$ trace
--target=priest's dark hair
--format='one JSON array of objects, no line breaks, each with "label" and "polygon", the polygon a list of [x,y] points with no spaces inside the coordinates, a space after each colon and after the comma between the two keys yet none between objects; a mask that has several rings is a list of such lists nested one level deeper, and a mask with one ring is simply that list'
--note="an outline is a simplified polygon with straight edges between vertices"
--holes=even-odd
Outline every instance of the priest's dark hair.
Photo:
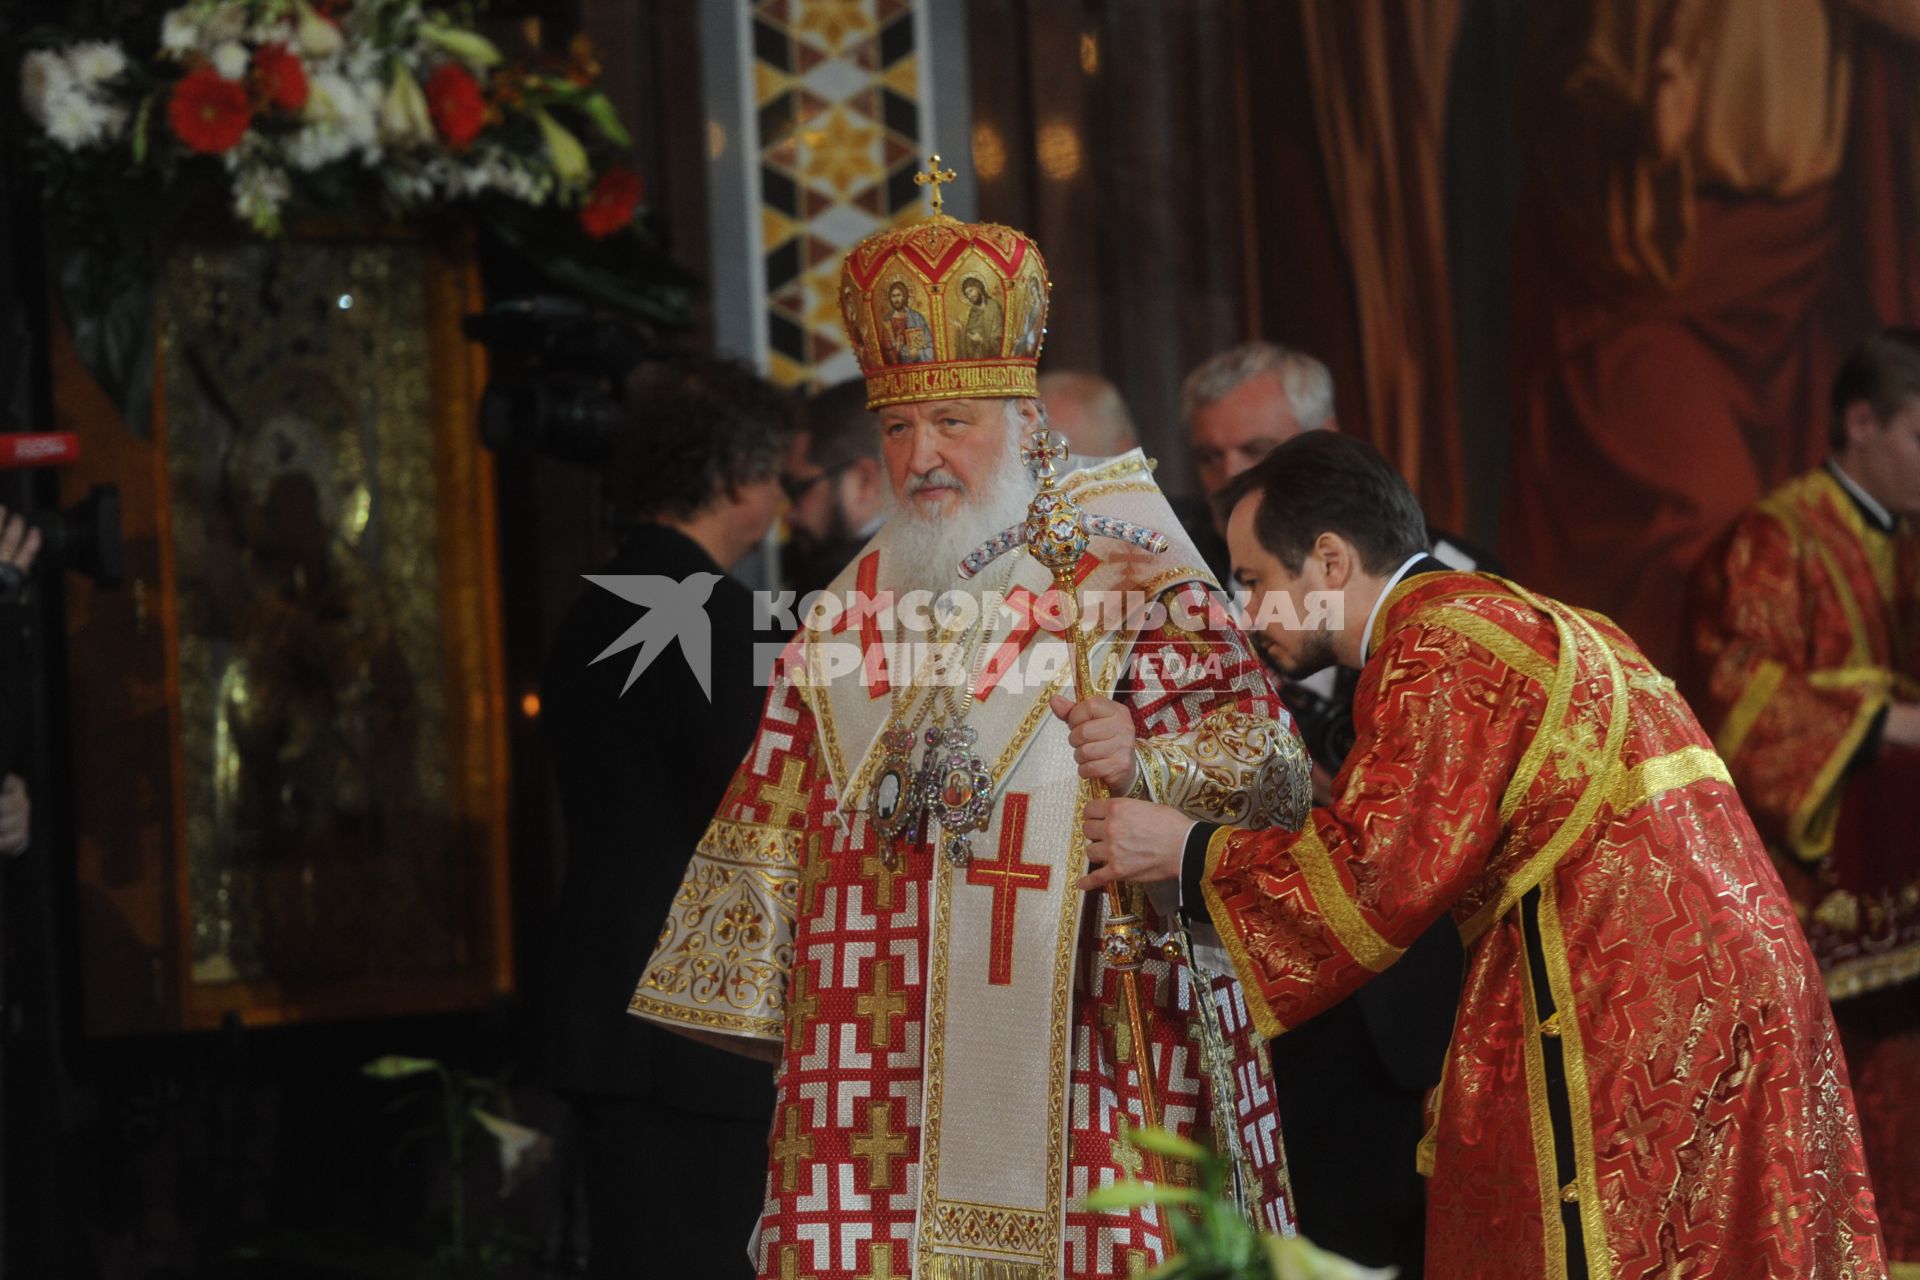
[{"label": "priest's dark hair", "polygon": [[1258,542],[1292,572],[1299,572],[1316,539],[1332,531],[1354,546],[1366,571],[1383,576],[1429,545],[1424,514],[1406,482],[1371,445],[1340,432],[1315,430],[1296,435],[1232,481],[1216,499],[1223,523],[1244,498],[1257,493],[1261,499],[1253,527]]},{"label": "priest's dark hair", "polygon": [[864,378],[852,378],[822,390],[808,398],[804,406],[804,428],[808,436],[807,457],[810,463],[826,472],[846,467],[862,458],[880,459],[881,453],[881,436],[875,415],[867,408],[867,391]]},{"label": "priest's dark hair", "polygon": [[625,382],[621,402],[631,426],[614,444],[604,478],[605,497],[619,520],[687,519],[735,488],[774,477],[799,422],[799,401],[737,361],[706,356],[682,356],[640,366]]},{"label": "priest's dark hair", "polygon": [[1848,440],[1845,418],[1847,410],[1856,402],[1866,402],[1883,426],[1911,400],[1920,396],[1920,328],[1891,327],[1870,335],[1845,358],[1835,378],[1831,394],[1829,445],[1835,452],[1846,448]]}]

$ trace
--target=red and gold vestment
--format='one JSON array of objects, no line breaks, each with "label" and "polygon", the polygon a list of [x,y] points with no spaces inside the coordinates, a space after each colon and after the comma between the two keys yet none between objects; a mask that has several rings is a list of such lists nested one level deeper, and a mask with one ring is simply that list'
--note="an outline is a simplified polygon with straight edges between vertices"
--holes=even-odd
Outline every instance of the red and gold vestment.
[{"label": "red and gold vestment", "polygon": [[1883,1276],[1880,1236],[1838,1039],[1817,970],[1776,873],[1713,748],[1674,688],[1613,624],[1479,574],[1433,573],[1407,579],[1385,601],[1353,704],[1358,738],[1327,809],[1314,809],[1302,830],[1222,830],[1210,841],[1204,890],[1262,1033],[1276,1035],[1350,994],[1446,911],[1467,941],[1468,971],[1423,1159],[1431,1164],[1426,1274],[1434,1278]]},{"label": "red and gold vestment", "polygon": [[1876,724],[1891,702],[1920,699],[1920,540],[1905,524],[1889,527],[1850,496],[1837,476],[1823,468],[1791,481],[1744,514],[1695,571],[1687,628],[1692,666],[1686,686],[1775,859],[1820,966],[1842,1030],[1889,1255],[1920,1273],[1920,941],[1920,750],[1877,742]]},{"label": "red and gold vestment", "polygon": [[[1071,887],[1085,869],[1076,768],[1048,696],[1072,687],[1064,637],[1041,623],[1053,610],[1051,575],[1022,553],[1003,609],[968,672],[977,693],[965,720],[996,773],[992,825],[974,836],[973,862],[958,868],[925,840],[906,844],[891,863],[870,815],[889,717],[900,673],[872,647],[825,684],[806,678],[828,633],[795,642],[769,694],[759,735],[694,857],[631,1010],[665,1024],[779,1044],[778,1104],[756,1263],[766,1279],[1116,1280],[1165,1255],[1168,1233],[1157,1210],[1096,1214],[1075,1207],[1086,1192],[1140,1170],[1120,1131],[1141,1122],[1139,1067],[1151,1060],[1164,1127],[1236,1152],[1252,1210],[1269,1230],[1292,1229],[1267,1058],[1223,954],[1211,974],[1157,950],[1139,971],[1150,1003],[1147,1049],[1133,1041],[1118,976],[1100,950],[1103,904]],[[1299,822],[1307,801],[1305,756],[1256,657],[1211,599],[1199,560],[1180,538],[1167,554],[1090,552],[1082,596],[1131,591],[1172,606],[1164,624],[1108,632],[1093,659],[1099,685],[1132,709],[1145,794],[1203,817]],[[1137,452],[1068,480],[1089,507],[1170,529],[1170,516]],[[828,594],[889,589],[884,532]],[[1018,1010],[1021,987],[1040,1001],[1037,1024],[1000,1022],[992,1010]],[[1037,1206],[1016,1202],[1020,1182],[1039,1184]]]}]

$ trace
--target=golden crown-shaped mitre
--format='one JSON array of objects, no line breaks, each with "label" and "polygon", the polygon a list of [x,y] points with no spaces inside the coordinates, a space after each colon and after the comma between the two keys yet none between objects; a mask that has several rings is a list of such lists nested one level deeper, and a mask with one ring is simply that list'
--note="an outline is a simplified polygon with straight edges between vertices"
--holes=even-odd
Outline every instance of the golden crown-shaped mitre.
[{"label": "golden crown-shaped mitre", "polygon": [[923,221],[878,233],[855,246],[843,264],[840,298],[843,320],[867,383],[869,409],[910,402],[965,398],[1036,397],[1036,366],[1043,342],[1050,285],[1038,247],[1022,233],[1002,225],[960,222],[941,213],[940,183],[952,180],[952,170],[941,173],[938,156],[918,180],[933,187],[934,214]]}]

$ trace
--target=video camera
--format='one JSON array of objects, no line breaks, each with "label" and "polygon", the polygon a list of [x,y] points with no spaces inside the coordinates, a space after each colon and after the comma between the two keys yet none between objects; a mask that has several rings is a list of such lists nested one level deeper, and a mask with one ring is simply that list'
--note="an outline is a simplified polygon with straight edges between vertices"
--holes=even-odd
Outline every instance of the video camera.
[{"label": "video camera", "polygon": [[463,320],[466,336],[486,346],[496,368],[480,403],[479,428],[482,441],[495,452],[539,454],[591,466],[603,464],[628,422],[620,403],[620,387],[628,372],[657,354],[653,342],[632,326],[594,314],[586,305],[570,299],[544,295],[498,303]]}]

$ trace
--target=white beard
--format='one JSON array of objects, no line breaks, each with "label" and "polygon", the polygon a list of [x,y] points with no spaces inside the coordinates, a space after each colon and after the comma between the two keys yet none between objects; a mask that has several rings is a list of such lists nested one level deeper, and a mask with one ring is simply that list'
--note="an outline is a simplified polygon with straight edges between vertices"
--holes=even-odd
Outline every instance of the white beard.
[{"label": "white beard", "polygon": [[1019,460],[1019,443],[1026,435],[1018,418],[1010,418],[1007,445],[993,474],[987,478],[982,489],[964,491],[960,505],[949,515],[922,514],[910,496],[903,495],[876,540],[886,587],[896,592],[923,590],[938,594],[954,588],[977,594],[983,589],[978,581],[963,582],[959,570],[961,559],[1000,532],[1024,521],[1037,484]]}]

